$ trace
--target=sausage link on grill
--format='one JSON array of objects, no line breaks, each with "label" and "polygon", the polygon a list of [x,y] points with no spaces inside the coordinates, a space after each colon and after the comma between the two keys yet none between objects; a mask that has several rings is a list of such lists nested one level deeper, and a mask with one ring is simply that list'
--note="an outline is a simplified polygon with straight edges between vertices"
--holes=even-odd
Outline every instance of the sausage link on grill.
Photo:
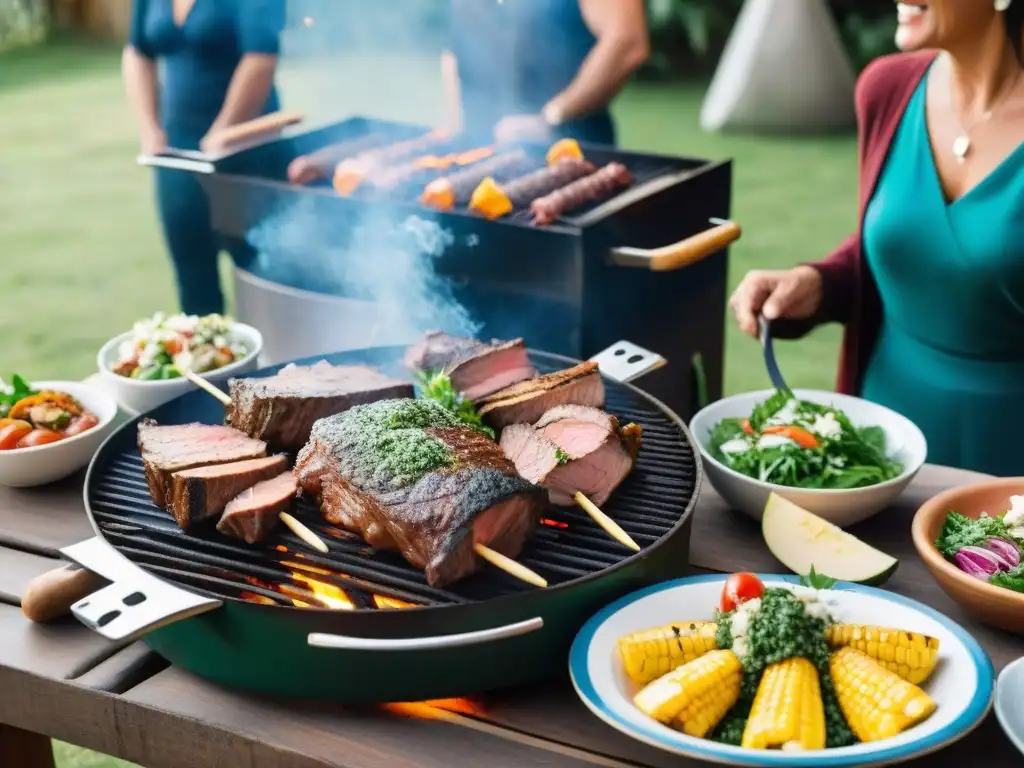
[{"label": "sausage link on grill", "polygon": [[536,224],[541,225],[551,224],[563,214],[588,204],[596,202],[608,197],[619,189],[628,186],[632,181],[632,176],[624,165],[612,162],[595,172],[532,202],[530,208]]},{"label": "sausage link on grill", "polygon": [[505,153],[499,154],[477,162],[463,169],[432,181],[426,187],[421,197],[421,203],[443,210],[449,210],[458,205],[464,205],[469,202],[474,191],[484,178],[508,172],[527,162],[527,154],[522,148]]},{"label": "sausage link on grill", "polygon": [[503,190],[515,208],[525,207],[532,201],[550,194],[561,188],[595,172],[596,166],[584,159],[564,159],[551,166],[546,167],[505,184]]},{"label": "sausage link on grill", "polygon": [[388,164],[400,161],[413,155],[427,151],[438,143],[451,137],[443,131],[436,130],[422,136],[372,149],[342,161],[335,169],[333,183],[335,190],[342,196],[349,196],[360,186],[370,173],[377,172]]}]

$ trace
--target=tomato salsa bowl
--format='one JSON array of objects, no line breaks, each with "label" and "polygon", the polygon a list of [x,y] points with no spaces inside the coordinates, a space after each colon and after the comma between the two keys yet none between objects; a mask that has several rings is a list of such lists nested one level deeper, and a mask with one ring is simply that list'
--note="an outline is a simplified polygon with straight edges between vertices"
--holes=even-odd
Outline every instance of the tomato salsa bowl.
[{"label": "tomato salsa bowl", "polygon": [[34,431],[40,433],[55,433],[53,441],[36,444],[30,439],[27,446],[23,438],[9,448],[0,451],[0,485],[11,487],[33,487],[57,481],[85,467],[113,427],[118,408],[116,401],[104,391],[80,382],[60,381],[31,381],[32,391],[69,396],[81,409],[87,421],[80,431],[76,429],[70,435],[59,429]]}]

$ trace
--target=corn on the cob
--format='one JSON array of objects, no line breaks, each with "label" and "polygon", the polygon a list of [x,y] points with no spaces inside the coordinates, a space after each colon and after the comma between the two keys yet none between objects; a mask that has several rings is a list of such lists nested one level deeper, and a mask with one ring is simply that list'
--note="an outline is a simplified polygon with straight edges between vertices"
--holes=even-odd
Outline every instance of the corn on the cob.
[{"label": "corn on the cob", "polygon": [[671,624],[627,635],[619,640],[618,648],[626,673],[635,684],[644,685],[681,666],[717,648],[716,638],[717,626],[714,622],[696,621]]},{"label": "corn on the cob", "polygon": [[808,659],[795,657],[768,666],[763,673],[742,738],[742,747],[757,749],[810,750],[824,749],[826,744],[825,718],[818,671]]},{"label": "corn on the cob", "polygon": [[861,651],[851,648],[841,648],[830,656],[830,672],[834,682],[840,707],[851,729],[860,741],[869,742],[893,737],[910,727],[928,718],[936,709],[936,704],[924,691],[890,671]]},{"label": "corn on the cob", "polygon": [[930,676],[938,661],[939,639],[922,634],[884,627],[848,624],[835,624],[826,627],[826,640],[831,648],[849,647],[857,649],[873,659],[890,671],[911,683],[920,684]]},{"label": "corn on the cob", "polygon": [[704,737],[723,717],[739,698],[742,669],[740,659],[731,650],[714,650],[673,670],[644,687],[634,698],[634,704],[647,715],[664,723],[675,721],[677,726],[686,733],[698,737]]}]

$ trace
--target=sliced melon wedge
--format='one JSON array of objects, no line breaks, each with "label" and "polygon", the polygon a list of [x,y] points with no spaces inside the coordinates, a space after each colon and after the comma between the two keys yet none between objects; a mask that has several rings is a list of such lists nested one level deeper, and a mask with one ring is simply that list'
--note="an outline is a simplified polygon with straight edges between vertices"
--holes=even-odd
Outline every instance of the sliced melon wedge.
[{"label": "sliced melon wedge", "polygon": [[838,580],[877,586],[888,580],[897,569],[898,560],[868,545],[829,522],[805,510],[794,503],[772,492],[766,504],[762,521],[762,533],[768,548],[777,559],[796,574],[806,576],[813,566],[816,573]]}]

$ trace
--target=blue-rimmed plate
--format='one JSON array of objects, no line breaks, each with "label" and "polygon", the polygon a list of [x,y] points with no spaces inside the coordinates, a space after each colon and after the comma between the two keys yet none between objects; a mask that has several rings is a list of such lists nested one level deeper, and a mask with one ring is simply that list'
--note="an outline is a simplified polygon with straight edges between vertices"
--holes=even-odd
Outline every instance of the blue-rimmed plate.
[{"label": "blue-rimmed plate", "polygon": [[[964,629],[924,604],[879,589],[843,584],[824,594],[836,620],[849,623],[882,625],[926,634],[940,639],[940,664],[923,686],[939,707],[927,721],[889,740],[815,752],[790,752],[750,750],[691,737],[650,719],[633,706],[631,699],[636,687],[627,678],[617,654],[617,642],[622,635],[676,621],[712,619],[726,577],[717,575],[685,578],[650,587],[620,599],[591,618],[577,636],[570,653],[570,671],[575,689],[588,708],[609,725],[640,741],[671,752],[708,761],[737,766],[799,766],[819,768],[878,765],[900,762],[929,753],[960,739],[982,721],[992,705],[995,671],[986,653]],[[792,576],[759,575],[767,587],[798,583]]]}]

